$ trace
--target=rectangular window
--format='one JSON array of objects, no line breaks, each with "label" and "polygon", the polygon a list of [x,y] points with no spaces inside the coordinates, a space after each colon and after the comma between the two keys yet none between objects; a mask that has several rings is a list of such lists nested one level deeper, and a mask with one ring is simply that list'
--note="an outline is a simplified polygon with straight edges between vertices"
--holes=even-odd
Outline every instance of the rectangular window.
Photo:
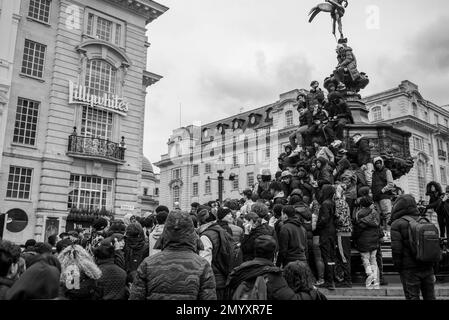
[{"label": "rectangular window", "polygon": [[27,75],[29,75],[34,77],[43,78],[44,61],[45,59],[46,45],[42,44],[26,39],[25,41],[23,57],[21,72]]},{"label": "rectangular window", "polygon": [[6,197],[14,199],[30,199],[31,187],[32,174],[33,170],[32,168],[27,168],[14,166],[10,166],[7,188]]},{"label": "rectangular window", "polygon": [[181,179],[181,168],[175,168],[177,169],[173,169],[172,172],[172,178],[173,180],[177,179]]},{"label": "rectangular window", "polygon": [[30,0],[30,2],[28,16],[37,20],[47,23],[49,22],[50,5],[51,1],[49,0]]},{"label": "rectangular window", "polygon": [[36,137],[38,117],[39,107],[39,102],[34,101],[21,98],[18,98],[18,101],[16,113],[16,118],[13,138],[13,142],[28,145],[35,145],[36,141]]},{"label": "rectangular window", "polygon": [[159,196],[159,188],[154,188],[154,194],[155,196]]},{"label": "rectangular window", "polygon": [[247,165],[254,164],[254,153],[252,152],[248,152],[245,154],[246,162],[245,160],[246,164]]},{"label": "rectangular window", "polygon": [[198,188],[198,184],[199,183],[195,182],[193,184],[193,196],[198,196],[198,192],[199,192]]},{"label": "rectangular window", "polygon": [[424,148],[423,139],[419,137],[415,137],[413,138],[414,140],[414,149],[416,150],[425,151],[423,150]]},{"label": "rectangular window", "polygon": [[211,182],[210,180],[206,180],[205,185],[205,194],[211,194]]},{"label": "rectangular window", "polygon": [[232,189],[235,190],[239,190],[239,179],[237,175],[234,178],[233,182],[232,180]]},{"label": "rectangular window", "polygon": [[102,210],[100,209],[112,210],[113,206],[113,180],[94,176],[88,176],[71,174],[70,181],[68,199],[68,209],[74,208],[92,210]]},{"label": "rectangular window", "polygon": [[113,113],[109,112],[99,109],[88,106],[83,106],[82,118],[81,123],[81,135],[87,137],[92,137],[112,140],[113,122]]},{"label": "rectangular window", "polygon": [[116,84],[117,80],[116,75],[116,69],[112,65],[107,62],[103,60],[89,60],[87,63],[86,70],[85,85],[91,95],[102,96],[106,93],[107,94],[114,94],[116,90]]},{"label": "rectangular window", "polygon": [[247,187],[252,188],[254,184],[254,173],[250,172],[251,173],[247,173]]},{"label": "rectangular window", "polygon": [[148,195],[148,188],[143,188],[143,195],[146,196]]},{"label": "rectangular window", "polygon": [[233,157],[233,167],[237,167],[238,165],[238,157],[239,156],[235,155]]},{"label": "rectangular window", "polygon": [[205,166],[205,173],[211,173],[211,164],[210,163],[206,163]]},{"label": "rectangular window", "polygon": [[193,174],[194,176],[199,175],[199,165],[193,165]]},{"label": "rectangular window", "polygon": [[86,28],[86,34],[97,39],[105,41],[110,42],[118,46],[123,46],[123,40],[124,22],[102,14],[98,12],[94,12],[93,13],[91,9],[87,9],[87,21],[85,26]]},{"label": "rectangular window", "polygon": [[447,185],[447,181],[446,168],[444,167],[440,167],[440,170],[441,182],[443,185]]}]

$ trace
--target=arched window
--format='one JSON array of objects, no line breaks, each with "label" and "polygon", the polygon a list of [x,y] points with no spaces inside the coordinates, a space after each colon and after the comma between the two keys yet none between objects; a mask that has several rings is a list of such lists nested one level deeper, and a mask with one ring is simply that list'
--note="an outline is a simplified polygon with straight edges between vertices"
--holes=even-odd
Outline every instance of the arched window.
[{"label": "arched window", "polygon": [[85,85],[89,91],[89,93],[94,95],[101,96],[105,93],[110,94],[115,94],[116,90],[116,69],[112,65],[105,61],[98,59],[88,60],[86,70]]},{"label": "arched window", "polygon": [[290,110],[285,113],[286,121],[286,126],[292,126],[293,124],[293,112]]},{"label": "arched window", "polygon": [[418,179],[419,195],[421,199],[425,199],[426,189],[426,165],[424,161],[419,159],[417,163]]},{"label": "arched window", "polygon": [[418,117],[418,108],[415,102],[414,104],[413,102],[412,106],[413,112],[413,116]]},{"label": "arched window", "polygon": [[382,120],[382,110],[381,106],[376,106],[371,109],[371,113],[372,121],[378,121]]},{"label": "arched window", "polygon": [[180,200],[180,187],[178,186],[174,186],[173,189],[173,203],[181,201]]}]

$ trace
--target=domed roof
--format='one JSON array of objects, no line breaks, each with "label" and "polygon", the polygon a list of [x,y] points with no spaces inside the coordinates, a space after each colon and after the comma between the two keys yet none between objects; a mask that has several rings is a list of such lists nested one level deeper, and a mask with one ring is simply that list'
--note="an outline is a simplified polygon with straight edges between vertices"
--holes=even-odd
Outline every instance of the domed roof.
[{"label": "domed roof", "polygon": [[152,164],[151,163],[145,156],[143,156],[142,165],[142,171],[154,173]]}]

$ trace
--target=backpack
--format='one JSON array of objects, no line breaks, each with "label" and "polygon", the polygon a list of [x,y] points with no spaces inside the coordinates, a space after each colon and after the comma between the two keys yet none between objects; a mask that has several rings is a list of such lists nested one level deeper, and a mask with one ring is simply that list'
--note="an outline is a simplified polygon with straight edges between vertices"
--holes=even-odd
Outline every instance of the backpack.
[{"label": "backpack", "polygon": [[227,231],[218,225],[213,225],[204,231],[202,234],[208,237],[212,243],[212,239],[208,232],[212,231],[218,233],[219,244],[218,248],[214,248],[213,251],[212,264],[214,264],[224,276],[228,276],[232,270],[234,266],[234,261],[236,254],[237,249],[240,250],[240,246],[234,245],[234,241]]},{"label": "backpack", "polygon": [[403,216],[404,219],[409,222],[409,236],[410,246],[413,254],[418,261],[425,262],[429,262],[435,263],[440,261],[442,254],[440,245],[439,232],[436,226],[432,223],[425,217],[421,217],[417,220],[409,216]]},{"label": "backpack", "polygon": [[260,275],[253,281],[243,281],[237,288],[232,296],[232,300],[267,300],[267,288],[266,284],[268,279],[265,275]]}]

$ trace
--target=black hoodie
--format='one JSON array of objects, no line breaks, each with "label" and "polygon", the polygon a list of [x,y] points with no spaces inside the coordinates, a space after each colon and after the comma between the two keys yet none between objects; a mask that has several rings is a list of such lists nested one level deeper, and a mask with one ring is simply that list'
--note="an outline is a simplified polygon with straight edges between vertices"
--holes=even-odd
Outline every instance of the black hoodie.
[{"label": "black hoodie", "polygon": [[307,235],[306,231],[299,218],[295,217],[294,218],[290,218],[285,221],[284,222],[280,230],[279,239],[279,251],[276,265],[285,267],[288,263],[299,260],[303,261],[307,261],[306,255],[307,245]]},{"label": "black hoodie", "polygon": [[333,198],[335,191],[334,187],[331,185],[324,185],[321,191],[321,204],[319,212],[316,226],[316,230],[317,234],[321,237],[336,237],[336,231],[334,222],[335,204]]}]

